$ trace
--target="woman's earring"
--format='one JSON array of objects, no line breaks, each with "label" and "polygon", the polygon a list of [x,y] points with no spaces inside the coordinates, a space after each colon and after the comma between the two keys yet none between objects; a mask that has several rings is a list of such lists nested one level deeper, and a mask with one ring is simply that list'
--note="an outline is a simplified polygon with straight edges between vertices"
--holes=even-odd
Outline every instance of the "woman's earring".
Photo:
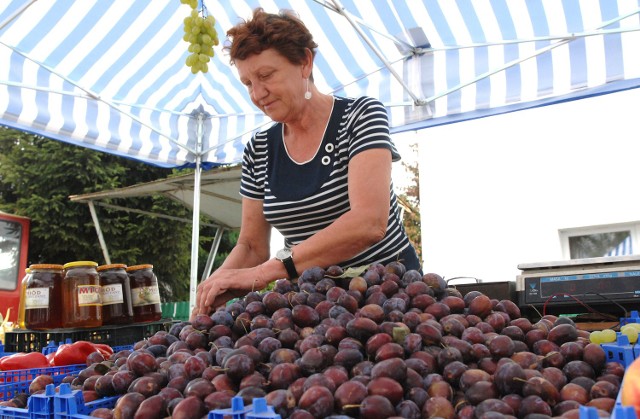
[{"label": "woman's earring", "polygon": [[306,82],[306,91],[304,95],[304,97],[307,101],[308,100],[312,97],[312,94],[309,89],[309,80],[307,77]]}]

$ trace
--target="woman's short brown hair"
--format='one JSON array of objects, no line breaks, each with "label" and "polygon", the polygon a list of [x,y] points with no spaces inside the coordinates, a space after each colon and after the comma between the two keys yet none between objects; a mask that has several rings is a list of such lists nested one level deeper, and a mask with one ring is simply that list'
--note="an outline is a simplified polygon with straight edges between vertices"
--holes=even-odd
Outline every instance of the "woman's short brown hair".
[{"label": "woman's short brown hair", "polygon": [[230,40],[230,44],[225,45],[223,49],[229,52],[231,64],[236,60],[242,60],[254,54],[258,54],[269,48],[274,49],[293,64],[302,64],[306,58],[306,50],[309,49],[315,58],[317,44],[313,41],[313,37],[305,25],[293,11],[287,10],[282,10],[277,14],[267,13],[261,8],[255,8],[251,20],[241,22],[227,31],[227,36]]}]

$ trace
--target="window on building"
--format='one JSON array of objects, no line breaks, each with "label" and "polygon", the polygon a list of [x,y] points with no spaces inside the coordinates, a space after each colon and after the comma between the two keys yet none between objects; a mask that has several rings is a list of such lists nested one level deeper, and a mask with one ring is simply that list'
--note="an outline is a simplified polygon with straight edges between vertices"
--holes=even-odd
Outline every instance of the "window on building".
[{"label": "window on building", "polygon": [[640,230],[640,222],[637,223],[617,224],[568,229],[560,231],[560,235],[565,258],[570,259],[577,259],[598,257],[630,255],[634,254],[634,250],[640,246],[638,233]]}]

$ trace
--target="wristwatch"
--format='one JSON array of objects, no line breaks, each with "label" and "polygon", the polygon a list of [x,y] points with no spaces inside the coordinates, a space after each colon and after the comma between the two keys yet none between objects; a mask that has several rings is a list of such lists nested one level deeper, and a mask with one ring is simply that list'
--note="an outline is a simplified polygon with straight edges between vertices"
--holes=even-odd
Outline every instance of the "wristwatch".
[{"label": "wristwatch", "polygon": [[275,258],[283,263],[290,279],[298,278],[298,274],[293,261],[292,256],[292,250],[289,248],[284,248],[277,251]]}]

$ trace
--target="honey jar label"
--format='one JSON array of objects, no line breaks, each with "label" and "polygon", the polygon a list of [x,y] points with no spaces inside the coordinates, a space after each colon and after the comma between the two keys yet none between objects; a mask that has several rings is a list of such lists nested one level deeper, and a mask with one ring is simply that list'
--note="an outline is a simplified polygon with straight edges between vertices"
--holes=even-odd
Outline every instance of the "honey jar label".
[{"label": "honey jar label", "polygon": [[97,306],[102,304],[101,295],[101,287],[96,285],[78,285],[77,288],[78,306]]},{"label": "honey jar label", "polygon": [[49,307],[49,291],[50,291],[48,287],[44,287],[42,288],[30,288],[25,290],[25,309],[39,309],[43,308],[48,309]]},{"label": "honey jar label", "polygon": [[132,304],[134,307],[147,305],[154,304],[160,304],[160,298],[159,289],[157,285],[152,286],[140,287],[132,289]]},{"label": "honey jar label", "polygon": [[111,284],[102,286],[102,305],[120,304],[124,303],[124,296],[122,284]]}]

